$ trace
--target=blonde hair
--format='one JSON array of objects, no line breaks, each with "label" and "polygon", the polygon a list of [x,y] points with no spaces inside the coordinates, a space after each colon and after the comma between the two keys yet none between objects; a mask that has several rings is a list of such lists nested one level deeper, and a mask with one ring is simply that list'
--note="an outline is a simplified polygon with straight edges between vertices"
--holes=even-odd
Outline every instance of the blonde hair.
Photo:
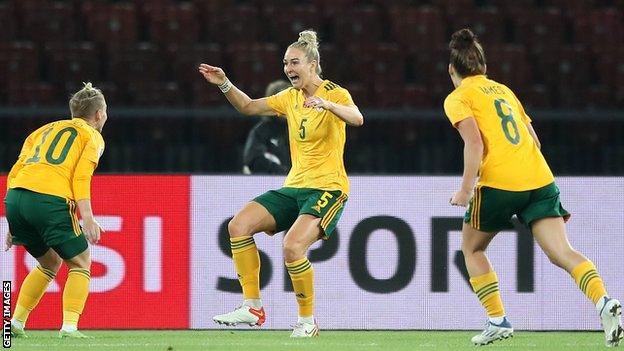
[{"label": "blonde hair", "polygon": [[486,60],[484,51],[478,40],[477,36],[468,28],[464,28],[453,33],[449,46],[451,51],[450,56],[450,62],[460,76],[464,77],[482,74],[485,74],[486,70]]},{"label": "blonde hair", "polygon": [[316,73],[320,76],[322,72],[320,61],[320,55],[318,49],[319,45],[316,32],[312,30],[306,30],[299,33],[299,39],[295,42],[290,45],[289,48],[297,48],[302,50],[309,61],[315,60],[317,62]]},{"label": "blonde hair", "polygon": [[93,87],[91,81],[86,83],[83,83],[85,87],[73,94],[69,101],[69,106],[72,118],[87,118],[95,114],[97,110],[105,108],[105,99],[103,94],[100,89]]}]

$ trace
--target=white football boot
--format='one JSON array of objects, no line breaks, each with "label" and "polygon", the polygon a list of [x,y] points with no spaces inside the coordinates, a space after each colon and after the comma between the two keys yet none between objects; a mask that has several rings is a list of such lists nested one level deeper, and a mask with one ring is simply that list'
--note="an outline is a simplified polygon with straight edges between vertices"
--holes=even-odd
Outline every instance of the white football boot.
[{"label": "white football boot", "polygon": [[317,323],[315,319],[314,323],[309,323],[298,321],[294,326],[292,334],[289,336],[292,338],[306,338],[315,337],[319,335],[319,329]]},{"label": "white football boot", "polygon": [[266,319],[266,315],[264,310],[262,307],[258,308],[254,308],[246,305],[241,305],[231,312],[219,315],[214,316],[213,319],[216,323],[221,324],[228,326],[235,326],[240,323],[244,324],[248,324],[250,326],[260,326],[264,323]]},{"label": "white football boot", "polygon": [[616,299],[609,299],[606,295],[603,299],[604,303],[600,312],[601,321],[605,334],[605,343],[607,347],[618,347],[624,336],[624,330],[622,327],[621,321],[622,307],[620,302]]},{"label": "white football boot", "polygon": [[488,319],[485,330],[480,334],[474,336],[470,340],[476,345],[487,345],[497,340],[506,339],[513,336],[513,328],[505,316],[503,320],[499,325],[494,323]]}]

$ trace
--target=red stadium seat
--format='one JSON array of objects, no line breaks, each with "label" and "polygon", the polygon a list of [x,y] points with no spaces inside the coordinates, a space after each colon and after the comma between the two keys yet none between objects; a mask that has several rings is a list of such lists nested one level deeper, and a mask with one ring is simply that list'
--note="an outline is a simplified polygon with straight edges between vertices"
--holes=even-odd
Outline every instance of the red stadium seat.
[{"label": "red stadium seat", "polygon": [[354,102],[359,108],[370,107],[375,106],[375,104],[371,97],[372,93],[371,94],[371,89],[363,84],[352,82],[347,82],[344,84],[339,84],[348,90]]},{"label": "red stadium seat", "polygon": [[372,89],[372,85],[381,82],[391,84],[397,84],[402,85],[405,78],[405,66],[406,58],[404,52],[397,44],[391,43],[383,43],[373,44],[348,45],[347,50],[351,57],[353,69],[351,79],[369,85]]},{"label": "red stadium seat", "polygon": [[0,43],[0,76],[3,82],[0,86],[0,90],[4,90],[8,88],[38,81],[40,69],[39,64],[39,56],[35,45],[31,42],[13,42],[9,43]]},{"label": "red stadium seat", "polygon": [[624,15],[617,8],[607,8],[594,10],[588,13],[584,13],[579,15],[573,19],[575,35],[576,41],[585,44],[597,52],[601,52],[611,50],[615,47],[620,46],[624,43]]},{"label": "red stadium seat", "polygon": [[584,99],[582,108],[589,108],[602,109],[606,106],[613,106],[614,102],[613,89],[605,85],[593,85],[587,88]]},{"label": "red stadium seat", "polygon": [[375,107],[382,108],[400,108],[404,107],[423,108],[429,108],[431,105],[430,97],[426,87],[422,85],[416,85],[410,84],[406,85],[394,84],[390,84],[382,82],[377,82],[372,90],[374,93],[374,99]]},{"label": "red stadium seat", "polygon": [[31,82],[14,86],[9,88],[8,95],[8,104],[14,106],[52,106],[58,103],[59,99],[57,95],[57,91],[51,84],[42,82]]},{"label": "red stadium seat", "polygon": [[403,96],[404,100],[403,105],[408,106],[414,108],[426,108],[430,107],[430,97],[428,93],[428,89],[423,85],[407,84],[404,88],[404,94]]},{"label": "red stadium seat", "polygon": [[[489,46],[493,44],[498,44],[505,41],[505,19],[502,13],[496,7],[484,7],[458,13],[449,18],[452,33],[463,28],[470,28],[478,37],[481,43],[485,45],[486,53]],[[451,38],[445,38],[448,43]]]},{"label": "red stadium seat", "polygon": [[516,11],[524,9],[530,9],[535,7],[535,0],[517,0],[513,1],[505,0],[487,0],[488,5],[498,8],[502,13],[511,17],[515,15]]},{"label": "red stadium seat", "polygon": [[[624,48],[614,48],[611,50],[606,50],[594,55],[596,62],[595,66],[598,80],[601,84],[614,88],[618,86],[624,86]],[[622,77],[619,80],[618,77]]]},{"label": "red stadium seat", "polygon": [[351,63],[352,61],[345,49],[341,46],[324,43],[319,47],[322,72],[322,76],[333,81],[338,84],[344,83],[355,80],[351,69],[352,67]]},{"label": "red stadium seat", "polygon": [[243,43],[236,43],[228,46],[226,50],[228,59],[226,60],[231,66],[228,76],[239,87],[254,97],[259,97],[264,94],[265,86],[270,82],[284,76],[282,67],[283,52],[279,50],[276,44],[270,43],[255,43],[251,44]]},{"label": "red stadium seat", "polygon": [[590,72],[589,51],[582,45],[578,44],[570,46],[564,46],[560,48],[538,48],[532,53],[536,64],[535,68],[535,76],[538,81],[543,82],[553,87],[574,88],[588,85],[590,80]]},{"label": "red stadium seat", "polygon": [[557,85],[563,89],[570,87],[577,88],[585,88],[590,84],[591,66],[589,51],[583,44],[575,44],[575,45],[562,47],[559,53],[558,81]]},{"label": "red stadium seat", "polygon": [[395,40],[404,47],[409,50],[428,50],[439,45],[445,41],[445,27],[441,12],[438,8],[427,6],[415,7],[395,6],[390,9],[389,14],[392,34]]},{"label": "red stadium seat", "polygon": [[435,6],[443,10],[447,15],[454,16],[474,9],[474,0],[434,0],[430,2]]},{"label": "red stadium seat", "polygon": [[[265,6],[263,9],[263,14],[266,21],[266,28],[270,33],[271,40],[279,45],[279,47],[284,49],[290,44],[298,39],[298,34],[302,31],[308,29],[321,30],[323,21],[320,14],[314,6],[308,5],[295,5],[289,6]],[[323,42],[325,38],[320,37],[320,41]]]},{"label": "red stadium seat", "polygon": [[168,49],[168,53],[172,60],[172,71],[174,80],[183,86],[192,84],[196,82],[204,81],[204,78],[199,74],[198,69],[199,63],[204,63],[220,67],[223,67],[224,62],[222,49],[219,44],[203,44],[205,45],[183,46],[172,45]]},{"label": "red stadium seat", "polygon": [[192,105],[198,107],[213,106],[217,106],[227,104],[228,102],[218,88],[204,81],[194,82],[192,85]]},{"label": "red stadium seat", "polygon": [[448,72],[449,56],[449,52],[446,46],[439,46],[440,44],[436,48],[428,49],[412,48],[409,53],[410,70],[414,77],[414,82],[428,86],[437,82],[442,82],[446,83],[449,79]]},{"label": "red stadium seat", "polygon": [[370,6],[361,6],[350,9],[336,15],[332,22],[335,42],[344,44],[377,42],[382,39],[383,25],[382,17],[376,7]]},{"label": "red stadium seat", "polygon": [[352,8],[357,5],[357,0],[313,0],[312,2],[315,8],[319,9],[323,18],[327,20],[328,19],[334,18],[337,14],[342,13]]},{"label": "red stadium seat", "polygon": [[236,0],[191,0],[194,5],[197,9],[198,12],[202,17],[207,16],[211,16],[227,8],[232,7]]},{"label": "red stadium seat", "polygon": [[199,37],[199,21],[197,9],[192,3],[166,4],[152,3],[148,3],[142,8],[147,21],[149,35],[151,42],[164,46],[171,44],[192,44],[197,42]]},{"label": "red stadium seat", "polygon": [[589,13],[594,5],[595,0],[549,0],[545,2],[549,6],[560,8],[566,17],[574,19],[575,17],[584,13]]},{"label": "red stadium seat", "polygon": [[382,81],[375,81],[372,85],[372,89],[374,96],[374,103],[375,107],[382,108],[395,108],[399,107],[403,105],[405,100],[404,97],[404,86],[396,84],[389,84]]},{"label": "red stadium seat", "polygon": [[34,41],[39,43],[48,42],[52,42],[71,41],[75,39],[75,35],[76,23],[74,11],[71,5],[63,2],[32,2],[28,1],[21,4],[20,8],[22,24],[22,30],[21,34],[25,39]]},{"label": "red stadium seat", "polygon": [[168,63],[162,58],[166,57],[157,47],[149,43],[140,43],[130,48],[117,51],[110,54],[109,67],[109,78],[121,86],[127,86],[138,81],[149,83],[150,82],[165,81],[165,70]]},{"label": "red stadium seat", "polygon": [[81,42],[79,43],[50,43],[45,45],[45,55],[46,61],[49,66],[48,71],[49,80],[59,86],[69,81],[78,82],[96,81],[100,79],[100,55],[92,42]]},{"label": "red stadium seat", "polygon": [[260,33],[262,33],[259,16],[260,14],[256,7],[248,5],[238,5],[219,10],[218,12],[208,14],[203,20],[207,22],[205,26],[205,34],[203,39],[209,42],[217,42],[223,44],[229,44],[238,42],[253,43],[260,39]]},{"label": "red stadium seat", "polygon": [[515,31],[516,42],[521,43],[530,47],[552,47],[561,45],[564,41],[564,16],[559,8],[552,8],[538,9],[527,8],[518,10],[512,17]]},{"label": "red stadium seat", "polygon": [[525,108],[530,116],[531,114],[529,110],[532,108],[551,108],[553,105],[553,90],[542,84],[537,84],[526,87],[520,87],[516,90],[512,87],[518,98]]},{"label": "red stadium seat", "polygon": [[0,31],[0,42],[6,42],[11,41],[16,39],[17,27],[16,12],[14,6],[10,3],[0,3],[0,23],[2,23],[2,31]]},{"label": "red stadium seat", "polygon": [[131,104],[141,106],[180,106],[184,104],[183,95],[180,91],[179,85],[174,82],[156,82],[148,84],[131,84],[128,86],[127,93]]},{"label": "red stadium seat", "polygon": [[136,43],[137,39],[137,16],[135,6],[131,3],[84,2],[82,6],[82,13],[86,20],[88,36],[89,39],[106,46],[111,51],[126,48]]},{"label": "red stadium seat", "polygon": [[524,46],[515,44],[497,45],[493,45],[486,49],[487,73],[489,77],[503,84],[508,85],[512,90],[516,87],[522,87],[532,82],[532,73],[529,66],[527,54]]}]

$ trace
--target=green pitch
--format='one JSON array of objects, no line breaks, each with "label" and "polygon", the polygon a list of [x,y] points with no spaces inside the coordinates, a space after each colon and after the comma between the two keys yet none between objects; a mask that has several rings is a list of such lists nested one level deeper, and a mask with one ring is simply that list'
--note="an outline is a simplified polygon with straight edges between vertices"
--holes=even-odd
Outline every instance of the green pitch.
[{"label": "green pitch", "polygon": [[[319,338],[300,340],[289,339],[289,331],[249,331],[245,330],[191,331],[84,331],[94,339],[57,339],[57,331],[29,331],[29,339],[13,339],[12,350],[43,350],[47,351],[86,350],[110,351],[114,350],[133,351],[137,350],[162,351],[220,350],[279,351],[358,351],[381,350],[387,351],[438,350],[447,350],[458,351],[479,349],[470,343],[470,338],[476,332],[416,331],[322,331]],[[485,350],[594,350],[604,348],[604,335],[598,332],[526,332],[518,331],[513,338],[482,347]]]}]

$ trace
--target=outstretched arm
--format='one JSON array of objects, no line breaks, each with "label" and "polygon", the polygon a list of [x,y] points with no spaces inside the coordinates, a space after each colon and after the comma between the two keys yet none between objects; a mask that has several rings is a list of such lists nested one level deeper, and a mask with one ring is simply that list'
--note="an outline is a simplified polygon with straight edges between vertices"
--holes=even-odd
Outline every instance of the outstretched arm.
[{"label": "outstretched arm", "polygon": [[221,68],[201,63],[199,67],[199,71],[209,83],[217,85],[231,104],[241,113],[247,115],[259,115],[268,116],[277,114],[267,105],[266,98],[252,99],[245,93],[232,84],[226,76],[224,72]]},{"label": "outstretched arm", "polygon": [[461,189],[455,193],[450,202],[454,205],[465,207],[470,199],[478,174],[479,169],[482,159],[484,146],[478,126],[474,118],[470,117],[463,120],[457,123],[457,128],[464,142],[464,168]]}]

